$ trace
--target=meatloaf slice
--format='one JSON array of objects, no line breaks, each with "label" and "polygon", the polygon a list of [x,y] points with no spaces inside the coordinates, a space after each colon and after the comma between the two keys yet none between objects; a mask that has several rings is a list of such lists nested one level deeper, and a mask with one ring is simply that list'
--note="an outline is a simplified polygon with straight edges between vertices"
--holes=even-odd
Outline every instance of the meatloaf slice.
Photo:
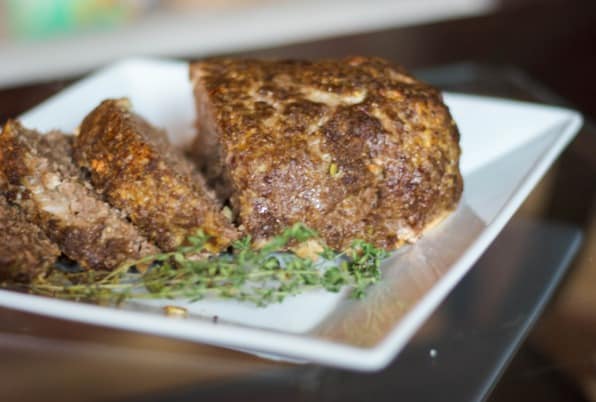
[{"label": "meatloaf slice", "polygon": [[9,204],[4,196],[0,196],[0,281],[29,282],[37,277],[44,276],[60,254],[60,250],[56,244],[49,240],[39,227],[27,221],[19,209]]},{"label": "meatloaf slice", "polygon": [[17,122],[10,121],[5,125],[0,138],[0,167],[8,183],[7,195],[14,204],[18,205],[30,221],[39,225],[48,237],[58,244],[64,254],[85,269],[111,270],[128,261],[136,260],[144,256],[160,251],[140,235],[136,228],[126,221],[119,212],[100,200],[89,184],[81,180],[78,168],[71,161],[71,137],[57,132],[41,135],[25,128]]},{"label": "meatloaf slice", "polygon": [[462,179],[458,166],[460,154],[458,130],[438,90],[415,79],[400,67],[381,59],[356,57],[342,60],[306,61],[274,61],[231,59],[211,59],[190,64],[190,73],[196,101],[198,133],[192,152],[212,185],[218,185],[219,195],[229,196],[239,221],[257,241],[266,239],[299,220],[316,229],[331,248],[345,248],[354,239],[359,238],[388,249],[416,240],[425,229],[454,209],[462,193]]},{"label": "meatloaf slice", "polygon": [[211,251],[219,251],[237,237],[237,232],[229,220],[222,213],[214,195],[208,191],[191,164],[183,154],[169,143],[165,132],[152,126],[140,116],[132,112],[130,104],[127,99],[105,100],[84,119],[74,143],[74,156],[79,166],[89,171],[92,183],[105,197],[109,203],[126,212],[131,221],[150,239],[154,241],[164,250],[171,250],[183,243],[188,236],[201,229],[211,237]]}]

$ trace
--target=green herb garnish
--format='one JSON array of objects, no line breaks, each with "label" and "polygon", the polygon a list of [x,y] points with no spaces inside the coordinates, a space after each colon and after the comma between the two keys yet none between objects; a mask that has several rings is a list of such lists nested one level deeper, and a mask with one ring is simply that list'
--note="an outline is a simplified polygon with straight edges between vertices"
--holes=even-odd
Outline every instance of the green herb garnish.
[{"label": "green herb garnish", "polygon": [[339,173],[339,169],[337,164],[335,163],[331,163],[329,167],[329,173],[332,177],[336,177]]},{"label": "green herb garnish", "polygon": [[[368,287],[380,279],[380,264],[387,255],[385,251],[359,240],[354,241],[349,249],[339,253],[325,247],[317,261],[286,251],[288,247],[295,247],[317,238],[317,233],[302,224],[295,224],[257,250],[252,247],[252,238],[248,236],[233,243],[232,252],[206,257],[206,245],[209,237],[201,231],[188,238],[187,244],[172,252],[153,255],[123,266],[110,273],[86,272],[68,274],[56,271],[48,277],[37,281],[30,285],[30,290],[34,293],[63,298],[95,302],[104,304],[119,303],[132,298],[170,299],[179,298],[192,302],[211,296],[251,302],[259,306],[282,301],[288,296],[298,294],[310,289],[323,288],[334,293],[347,286],[352,288],[352,297],[363,298]],[[145,273],[131,273],[133,265],[152,265]]]}]

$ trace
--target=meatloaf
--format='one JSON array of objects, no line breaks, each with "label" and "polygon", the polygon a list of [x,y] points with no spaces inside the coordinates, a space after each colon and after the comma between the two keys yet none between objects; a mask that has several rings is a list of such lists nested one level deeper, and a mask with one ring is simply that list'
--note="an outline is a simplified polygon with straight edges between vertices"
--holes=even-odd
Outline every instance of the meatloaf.
[{"label": "meatloaf", "polygon": [[455,208],[462,191],[462,179],[458,166],[460,154],[458,129],[438,90],[415,79],[401,67],[381,59],[356,57],[342,60],[306,61],[273,61],[220,58],[191,63],[190,73],[196,101],[198,133],[192,152],[210,183],[222,197],[229,197],[239,224],[258,241],[266,240],[294,222],[302,222],[317,230],[329,246],[340,249],[349,245],[354,238],[363,239],[385,249],[392,249],[404,243],[416,240],[423,231]]},{"label": "meatloaf", "polygon": [[84,119],[74,143],[74,157],[79,166],[90,172],[91,181],[109,203],[126,212],[131,221],[150,239],[163,249],[169,251],[184,243],[187,237],[201,229],[211,237],[211,251],[219,251],[237,237],[237,231],[223,213],[213,194],[209,192],[194,170],[193,164],[186,160],[184,155],[170,144],[164,131],[157,129],[131,110],[131,105],[125,98],[104,101]]},{"label": "meatloaf", "polygon": [[11,120],[5,125],[0,138],[0,168],[8,183],[7,197],[23,211],[28,220],[40,226],[47,236],[58,245],[64,254],[85,269],[111,270],[125,263],[159,251],[156,247],[147,241],[120,213],[101,200],[88,183],[84,182],[80,176],[80,172],[71,159],[71,137],[57,132],[41,135],[34,131],[25,128],[17,122]]},{"label": "meatloaf", "polygon": [[60,254],[60,250],[56,244],[49,240],[39,227],[27,221],[22,213],[17,207],[9,205],[5,197],[0,196],[0,281],[29,282],[38,277],[44,276]]}]

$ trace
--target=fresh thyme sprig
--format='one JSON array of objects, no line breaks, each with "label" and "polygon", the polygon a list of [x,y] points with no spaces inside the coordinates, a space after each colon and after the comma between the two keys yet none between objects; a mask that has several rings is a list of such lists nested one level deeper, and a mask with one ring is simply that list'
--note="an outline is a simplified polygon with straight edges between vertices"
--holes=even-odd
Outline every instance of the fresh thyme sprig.
[{"label": "fresh thyme sprig", "polygon": [[[171,252],[153,255],[125,265],[110,273],[102,274],[93,271],[69,274],[57,271],[46,278],[34,282],[30,287],[31,292],[55,297],[95,302],[103,304],[120,303],[130,298],[173,299],[184,299],[191,302],[211,296],[250,302],[260,306],[282,301],[288,296],[299,294],[309,289],[323,288],[335,293],[347,286],[352,288],[352,297],[362,298],[370,286],[381,278],[380,266],[387,253],[361,240],[355,240],[347,250],[338,253],[326,247],[316,261],[286,251],[288,247],[304,244],[317,238],[317,233],[302,224],[295,224],[257,249],[253,248],[251,236],[247,236],[233,243],[231,252],[206,257],[206,247],[209,237],[201,231],[188,238],[187,244]],[[145,273],[132,273],[131,268],[136,265],[152,265]]]}]

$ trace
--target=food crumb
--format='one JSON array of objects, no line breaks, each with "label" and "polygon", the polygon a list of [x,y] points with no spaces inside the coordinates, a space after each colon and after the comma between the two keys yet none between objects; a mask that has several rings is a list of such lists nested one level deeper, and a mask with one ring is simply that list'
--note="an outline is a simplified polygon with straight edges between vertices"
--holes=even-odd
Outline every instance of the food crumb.
[{"label": "food crumb", "polygon": [[294,247],[290,248],[293,253],[297,256],[304,259],[307,258],[313,261],[317,261],[320,255],[324,251],[323,247],[318,240],[314,239],[310,239]]},{"label": "food crumb", "polygon": [[232,221],[233,217],[232,210],[227,206],[225,206],[222,210],[222,214],[230,221]]},{"label": "food crumb", "polygon": [[167,305],[163,307],[163,310],[166,315],[166,316],[173,317],[178,317],[185,318],[189,315],[187,309],[179,306],[171,305]]}]

